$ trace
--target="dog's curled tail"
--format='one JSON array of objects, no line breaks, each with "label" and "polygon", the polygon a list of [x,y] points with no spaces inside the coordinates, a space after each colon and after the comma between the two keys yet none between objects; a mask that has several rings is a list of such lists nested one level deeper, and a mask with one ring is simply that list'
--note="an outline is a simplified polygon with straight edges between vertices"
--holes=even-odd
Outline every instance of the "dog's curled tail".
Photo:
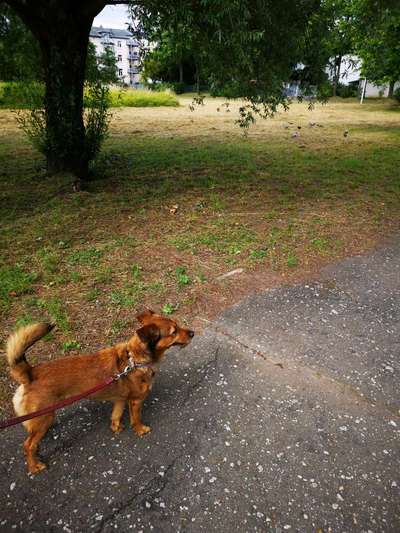
[{"label": "dog's curled tail", "polygon": [[31,378],[30,371],[32,367],[27,361],[25,355],[26,350],[46,334],[53,329],[54,324],[46,323],[35,323],[20,328],[8,338],[6,351],[8,364],[9,364],[11,376],[20,384],[27,384],[31,382]]}]

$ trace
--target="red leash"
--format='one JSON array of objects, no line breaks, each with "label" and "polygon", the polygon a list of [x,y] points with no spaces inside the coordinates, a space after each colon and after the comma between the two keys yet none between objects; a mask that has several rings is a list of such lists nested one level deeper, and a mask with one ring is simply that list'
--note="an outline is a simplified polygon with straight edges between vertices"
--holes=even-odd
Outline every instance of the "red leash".
[{"label": "red leash", "polygon": [[71,397],[42,409],[22,416],[16,417],[0,422],[0,430],[16,425],[30,419],[48,414],[56,410],[73,403],[98,391],[104,388],[110,384],[115,381],[115,377],[108,377],[105,381],[86,391],[80,394]]},{"label": "red leash", "polygon": [[147,368],[151,366],[151,364],[143,363],[137,363],[130,358],[129,363],[122,372],[118,373],[113,376],[108,377],[105,381],[88,390],[84,391],[84,392],[70,397],[64,400],[39,410],[22,416],[16,417],[0,422],[0,430],[16,425],[30,419],[48,414],[65,406],[69,405],[102,389],[117,381],[129,373],[137,368]]}]

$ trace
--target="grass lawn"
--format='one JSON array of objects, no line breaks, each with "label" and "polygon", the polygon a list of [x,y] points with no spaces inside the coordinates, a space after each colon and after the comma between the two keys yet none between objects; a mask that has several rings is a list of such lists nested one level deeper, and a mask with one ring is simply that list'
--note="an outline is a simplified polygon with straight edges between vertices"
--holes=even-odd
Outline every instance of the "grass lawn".
[{"label": "grass lawn", "polygon": [[[49,317],[57,321],[58,331],[31,351],[30,361],[93,349],[127,338],[133,332],[135,312],[146,306],[169,313],[197,328],[224,307],[250,292],[314,275],[322,265],[347,255],[362,253],[386,239],[400,227],[400,108],[381,102],[332,101],[309,112],[305,104],[293,104],[289,112],[280,114],[271,120],[258,122],[245,137],[234,123],[239,103],[224,104],[223,99],[212,99],[192,113],[189,109],[190,99],[182,97],[179,107],[115,109],[110,136],[96,164],[96,179],[85,192],[73,193],[69,176],[46,176],[42,157],[34,151],[17,128],[12,111],[0,110],[0,321],[0,339],[3,343],[15,325]],[[6,411],[10,411],[11,385],[2,356],[0,360],[0,403]],[[244,271],[219,280],[222,275],[238,268]]]}]

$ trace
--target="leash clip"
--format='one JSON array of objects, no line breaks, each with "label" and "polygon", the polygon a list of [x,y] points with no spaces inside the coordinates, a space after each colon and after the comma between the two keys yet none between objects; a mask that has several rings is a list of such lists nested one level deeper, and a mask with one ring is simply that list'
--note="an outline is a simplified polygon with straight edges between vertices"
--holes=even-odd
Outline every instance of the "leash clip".
[{"label": "leash clip", "polygon": [[129,362],[127,366],[119,373],[115,374],[114,379],[116,381],[127,375],[136,368],[136,364],[134,360],[131,358],[129,358]]}]

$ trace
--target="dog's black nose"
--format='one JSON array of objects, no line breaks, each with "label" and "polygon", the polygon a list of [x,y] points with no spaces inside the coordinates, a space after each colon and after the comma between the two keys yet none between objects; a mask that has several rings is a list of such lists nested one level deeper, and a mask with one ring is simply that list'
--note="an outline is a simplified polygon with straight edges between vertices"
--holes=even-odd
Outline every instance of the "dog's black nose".
[{"label": "dog's black nose", "polygon": [[189,337],[193,338],[194,336],[194,331],[190,330],[189,331],[188,333]]}]

